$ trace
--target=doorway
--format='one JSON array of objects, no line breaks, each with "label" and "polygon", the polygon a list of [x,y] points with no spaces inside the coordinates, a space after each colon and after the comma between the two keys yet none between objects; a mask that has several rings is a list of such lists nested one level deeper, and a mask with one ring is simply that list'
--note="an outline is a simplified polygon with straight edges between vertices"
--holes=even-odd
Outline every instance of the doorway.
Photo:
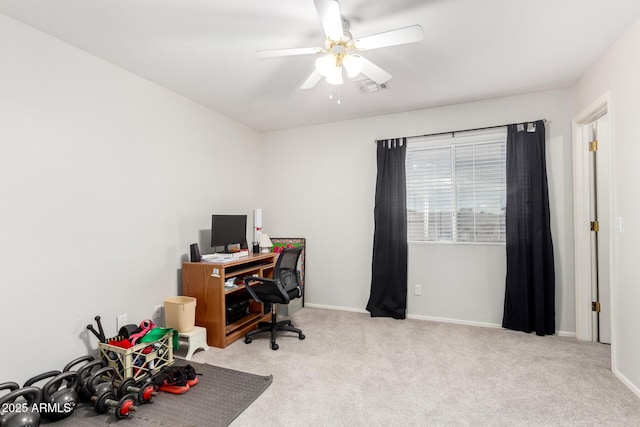
[{"label": "doorway", "polygon": [[608,94],[576,118],[573,123],[574,179],[574,205],[576,296],[576,335],[578,339],[611,344],[611,242],[612,238],[611,157],[611,135],[609,123]]}]

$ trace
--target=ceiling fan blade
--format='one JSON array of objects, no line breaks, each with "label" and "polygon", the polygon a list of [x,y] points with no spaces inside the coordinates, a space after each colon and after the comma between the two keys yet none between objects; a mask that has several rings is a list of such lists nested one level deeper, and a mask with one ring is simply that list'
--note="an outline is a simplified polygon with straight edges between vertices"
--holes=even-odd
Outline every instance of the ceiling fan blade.
[{"label": "ceiling fan blade", "polygon": [[390,80],[392,77],[390,74],[373,63],[365,58],[362,57],[363,63],[363,67],[361,73],[372,80],[378,84],[383,84]]},{"label": "ceiling fan blade", "polygon": [[354,42],[356,49],[361,50],[368,50],[385,47],[421,41],[423,40],[424,34],[422,27],[419,24],[398,29],[367,36],[359,39]]},{"label": "ceiling fan blade", "polygon": [[319,16],[321,24],[327,37],[334,41],[338,41],[344,38],[342,23],[342,18],[340,12],[339,5],[337,0],[314,0],[314,3]]},{"label": "ceiling fan blade", "polygon": [[289,56],[300,55],[315,54],[319,53],[323,50],[317,46],[312,48],[297,48],[283,49],[265,50],[261,50],[256,52],[256,56],[259,58],[267,58]]},{"label": "ceiling fan blade", "polygon": [[314,70],[301,86],[300,88],[304,90],[313,88],[322,79],[322,75],[319,74],[317,70],[314,69]]}]

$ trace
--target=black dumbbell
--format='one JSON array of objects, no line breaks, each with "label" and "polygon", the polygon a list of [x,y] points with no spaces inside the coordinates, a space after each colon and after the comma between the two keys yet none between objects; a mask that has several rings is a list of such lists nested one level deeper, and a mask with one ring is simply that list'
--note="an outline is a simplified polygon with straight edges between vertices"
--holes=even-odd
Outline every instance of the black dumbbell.
[{"label": "black dumbbell", "polygon": [[[110,408],[115,408],[115,415],[117,419],[127,418],[131,413],[136,411],[135,400],[135,395],[131,394],[122,396],[119,400],[114,390],[113,383],[115,376],[115,369],[108,366],[97,371],[91,376],[87,382],[88,389],[96,393],[90,399],[94,404],[94,411],[99,414],[106,413]],[[108,381],[103,379],[104,375],[108,376]]]},{"label": "black dumbbell", "polygon": [[117,419],[123,419],[129,417],[130,414],[138,409],[135,405],[135,394],[128,394],[117,400],[117,396],[112,392],[106,392],[101,395],[96,397],[96,401],[94,403],[94,410],[100,414],[107,412],[111,408],[115,408],[115,415]]},{"label": "black dumbbell", "polygon": [[128,378],[119,385],[118,390],[118,397],[120,398],[127,394],[136,393],[137,400],[140,404],[144,404],[150,402],[153,397],[157,396],[157,390],[155,385],[151,382],[147,382],[139,386],[133,378]]}]

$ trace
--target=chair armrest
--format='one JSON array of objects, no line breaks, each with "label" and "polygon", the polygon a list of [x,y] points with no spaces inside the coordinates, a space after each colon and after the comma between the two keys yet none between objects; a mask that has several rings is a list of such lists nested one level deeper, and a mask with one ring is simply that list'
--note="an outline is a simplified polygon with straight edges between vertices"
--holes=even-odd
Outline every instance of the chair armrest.
[{"label": "chair armrest", "polygon": [[245,276],[243,279],[246,289],[254,300],[258,302],[263,302],[249,284],[251,282],[260,282],[263,287],[268,291],[273,293],[278,292],[284,299],[288,301],[289,297],[281,284],[278,280],[253,276]]},{"label": "chair armrest", "polygon": [[245,284],[249,281],[256,281],[264,283],[272,283],[276,284],[277,282],[276,280],[272,279],[255,276],[246,276],[242,278]]}]

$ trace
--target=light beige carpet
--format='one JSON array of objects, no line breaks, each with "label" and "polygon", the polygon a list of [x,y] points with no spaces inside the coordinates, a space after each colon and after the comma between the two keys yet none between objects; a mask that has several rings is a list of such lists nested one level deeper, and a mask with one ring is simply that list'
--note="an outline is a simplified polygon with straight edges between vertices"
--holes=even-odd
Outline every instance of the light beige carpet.
[{"label": "light beige carpet", "polygon": [[621,383],[610,371],[610,347],[559,336],[540,337],[513,331],[413,320],[396,320],[385,318],[372,318],[365,314],[309,308],[305,307],[291,316],[295,325],[303,330],[307,338],[301,341],[294,335],[278,337],[279,350],[271,351],[268,337],[255,339],[249,346],[240,340],[225,348],[196,353],[193,360],[261,375],[273,375],[273,384],[233,422],[232,426],[424,426],[453,425],[486,426],[640,425],[640,399]]}]

